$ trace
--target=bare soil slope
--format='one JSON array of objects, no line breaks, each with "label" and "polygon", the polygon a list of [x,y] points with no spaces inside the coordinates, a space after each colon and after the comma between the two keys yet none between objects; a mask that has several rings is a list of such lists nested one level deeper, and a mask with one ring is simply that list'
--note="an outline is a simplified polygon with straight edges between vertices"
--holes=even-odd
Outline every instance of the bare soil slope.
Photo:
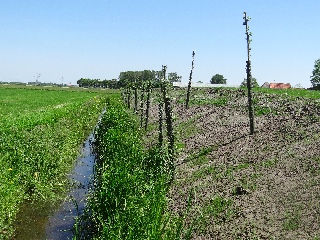
[{"label": "bare soil slope", "polygon": [[[174,111],[178,158],[176,164],[176,176],[169,195],[170,201],[170,209],[179,214],[185,214],[188,199],[192,199],[191,206],[184,223],[184,229],[193,228],[192,239],[320,239],[320,103],[314,100],[262,93],[254,93],[255,117],[255,134],[250,137],[247,107],[247,99],[245,90],[213,89],[193,91],[190,109],[184,109],[184,92],[175,90]],[[157,122],[157,107],[153,105],[153,121]]]}]

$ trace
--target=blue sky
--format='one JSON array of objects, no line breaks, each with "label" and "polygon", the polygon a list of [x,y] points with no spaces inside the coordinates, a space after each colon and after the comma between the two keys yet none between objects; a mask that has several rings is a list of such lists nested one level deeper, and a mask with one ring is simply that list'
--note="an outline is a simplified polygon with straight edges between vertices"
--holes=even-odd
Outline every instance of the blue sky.
[{"label": "blue sky", "polygon": [[196,50],[193,80],[208,83],[214,74],[223,74],[228,84],[237,85],[246,77],[245,65],[246,53],[245,26],[242,25],[244,10],[251,19],[249,23],[252,34],[252,74],[258,81],[260,85],[266,82],[290,82],[293,86],[299,83],[305,87],[311,86],[310,81],[315,59],[320,58],[320,27],[319,0],[270,0],[266,1],[250,0],[134,0],[54,0],[0,0],[0,81],[34,81],[37,73],[41,74],[40,81],[61,83],[63,78],[64,83],[74,83],[81,78],[117,79],[121,71],[136,70],[160,70],[163,64],[168,65],[168,72],[176,72],[182,76],[182,81],[187,83],[191,69],[192,51]]}]

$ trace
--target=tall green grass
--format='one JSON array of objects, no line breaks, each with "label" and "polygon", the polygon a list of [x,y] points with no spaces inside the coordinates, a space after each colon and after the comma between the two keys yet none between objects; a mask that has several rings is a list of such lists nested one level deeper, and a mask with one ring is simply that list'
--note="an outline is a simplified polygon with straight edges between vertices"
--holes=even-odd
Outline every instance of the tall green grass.
[{"label": "tall green grass", "polygon": [[[138,127],[138,122],[125,109],[122,103],[115,101],[110,101],[106,112],[101,120],[99,127],[95,132],[95,149],[98,157],[96,177],[96,187],[90,198],[88,206],[91,231],[94,239],[179,239],[184,233],[181,218],[172,215],[166,212],[168,199],[166,197],[169,186],[170,175],[167,166],[170,157],[160,150],[156,148],[149,150],[145,150],[141,140],[141,133]],[[79,231],[76,237],[78,239],[85,239],[89,237],[82,231],[80,223],[77,228]],[[84,218],[83,223],[89,221],[88,218]],[[83,228],[88,230],[88,225]]]},{"label": "tall green grass", "polygon": [[0,239],[11,239],[14,232],[13,224],[21,203],[27,200],[33,201],[38,200],[55,202],[65,190],[67,182],[67,174],[79,154],[79,146],[93,128],[105,104],[104,98],[92,93],[75,93],[59,91],[47,91],[23,89],[8,89],[0,88],[0,100],[2,108],[5,112],[1,111],[0,135]]},{"label": "tall green grass", "polygon": [[262,92],[272,94],[278,94],[285,95],[292,98],[301,97],[306,98],[319,99],[320,97],[320,91],[311,90],[303,89],[294,89],[296,88],[288,89],[279,89],[261,88],[253,88],[253,92]]}]

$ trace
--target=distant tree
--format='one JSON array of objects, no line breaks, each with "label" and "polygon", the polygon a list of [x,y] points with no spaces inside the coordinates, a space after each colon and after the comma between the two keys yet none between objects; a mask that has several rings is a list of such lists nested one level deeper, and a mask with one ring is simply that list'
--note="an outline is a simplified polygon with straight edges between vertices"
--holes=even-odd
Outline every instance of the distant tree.
[{"label": "distant tree", "polygon": [[[259,87],[259,85],[256,79],[257,78],[251,78],[251,85],[252,89],[254,87]],[[241,87],[247,87],[247,80],[245,77],[240,86]]]},{"label": "distant tree", "polygon": [[108,80],[92,79],[86,78],[82,78],[78,80],[77,83],[79,86],[80,87],[100,88],[120,88],[119,83],[117,79]]},{"label": "distant tree", "polygon": [[100,87],[104,88],[108,88],[113,89],[118,88],[118,83],[117,79],[108,80],[106,79],[104,80],[102,80],[100,86]]},{"label": "distant tree", "polygon": [[210,81],[211,84],[226,84],[227,79],[224,78],[223,75],[217,74],[213,76]]},{"label": "distant tree", "polygon": [[162,71],[156,70],[158,71],[154,71],[155,77],[154,81],[152,82],[152,86],[155,88],[160,88],[161,83],[161,79],[163,79],[164,78],[163,71]]},{"label": "distant tree", "polygon": [[105,79],[101,81],[100,87],[103,88],[108,88],[109,82],[110,81]]},{"label": "distant tree", "polygon": [[79,86],[80,87],[89,87],[90,85],[90,79],[86,78],[82,78],[78,80],[77,83]]},{"label": "distant tree", "polygon": [[151,70],[143,70],[140,75],[140,81],[143,83],[147,83],[149,81],[153,81],[155,77],[155,72]]},{"label": "distant tree", "polygon": [[113,79],[111,80],[107,80],[109,81],[108,86],[109,88],[113,88],[114,89],[119,88],[119,85],[117,79]]},{"label": "distant tree", "polygon": [[181,82],[181,78],[183,77],[179,76],[178,76],[177,72],[172,72],[168,73],[168,80],[171,82]]},{"label": "distant tree", "polygon": [[128,85],[129,84],[134,85],[138,87],[141,87],[143,83],[145,83],[148,81],[155,81],[155,75],[156,75],[155,71],[148,70],[144,70],[142,71],[132,71],[120,72],[119,79],[118,77],[119,82],[119,84],[118,82],[119,87],[124,87]]},{"label": "distant tree", "polygon": [[[118,87],[124,87],[128,86],[141,88],[143,84],[148,84],[146,83],[150,82],[152,87],[156,88],[160,87],[160,83],[162,78],[164,78],[163,73],[162,71],[146,70],[142,70],[144,71],[132,71],[120,72],[120,74],[118,78],[118,84],[117,82]],[[182,77],[177,74],[177,72],[171,72],[167,74],[167,79],[171,82],[181,82]]]},{"label": "distant tree", "polygon": [[120,72],[119,79],[118,77],[119,85],[120,87],[124,87],[128,85],[126,84],[132,84],[134,82],[135,78],[135,76],[134,71],[128,71],[124,72]]},{"label": "distant tree", "polygon": [[298,88],[302,89],[304,87],[299,83],[295,85],[294,88]]},{"label": "distant tree", "polygon": [[316,60],[314,65],[314,69],[312,73],[311,80],[310,80],[313,87],[317,87],[315,86],[320,85],[320,59]]},{"label": "distant tree", "polygon": [[79,87],[82,87],[83,85],[83,78],[82,78],[78,80],[77,81],[78,86],[79,84]]}]

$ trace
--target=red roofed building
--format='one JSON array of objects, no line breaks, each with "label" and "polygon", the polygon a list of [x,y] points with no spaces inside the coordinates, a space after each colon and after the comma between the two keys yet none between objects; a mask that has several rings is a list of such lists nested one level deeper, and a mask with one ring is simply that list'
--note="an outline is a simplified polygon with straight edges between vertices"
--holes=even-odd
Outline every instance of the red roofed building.
[{"label": "red roofed building", "polygon": [[287,89],[291,88],[291,85],[289,83],[283,84],[285,83],[270,83],[269,88],[278,89]]}]

